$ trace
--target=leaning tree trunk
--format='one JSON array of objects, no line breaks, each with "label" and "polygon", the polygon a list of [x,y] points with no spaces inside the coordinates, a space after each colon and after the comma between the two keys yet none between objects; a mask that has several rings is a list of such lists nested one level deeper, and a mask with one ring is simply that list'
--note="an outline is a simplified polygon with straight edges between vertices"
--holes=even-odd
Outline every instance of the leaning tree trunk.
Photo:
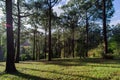
[{"label": "leaning tree trunk", "polygon": [[105,3],[106,5],[105,0],[101,0],[103,1],[103,30],[104,42],[104,53],[107,54],[108,52],[108,48],[107,35],[107,31],[106,28],[107,30],[106,21],[106,8]]},{"label": "leaning tree trunk", "polygon": [[5,72],[10,73],[16,72],[17,71],[15,67],[14,60],[15,53],[14,48],[14,42],[13,31],[13,27],[12,22],[13,24],[12,19],[12,0],[6,0],[6,20],[7,34],[7,54],[6,67]]}]

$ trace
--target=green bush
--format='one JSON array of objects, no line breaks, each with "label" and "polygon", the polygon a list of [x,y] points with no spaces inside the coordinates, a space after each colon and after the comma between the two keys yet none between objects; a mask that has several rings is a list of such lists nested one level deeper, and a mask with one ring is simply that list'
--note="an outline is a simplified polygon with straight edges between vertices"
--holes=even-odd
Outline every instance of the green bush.
[{"label": "green bush", "polygon": [[26,54],[21,54],[20,56],[20,60],[23,61],[27,60],[31,60],[32,58],[30,55]]}]

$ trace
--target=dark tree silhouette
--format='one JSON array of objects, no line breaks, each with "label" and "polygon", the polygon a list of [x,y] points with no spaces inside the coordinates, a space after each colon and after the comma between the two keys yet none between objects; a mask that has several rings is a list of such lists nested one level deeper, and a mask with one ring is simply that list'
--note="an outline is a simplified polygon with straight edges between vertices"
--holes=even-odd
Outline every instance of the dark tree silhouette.
[{"label": "dark tree silhouette", "polygon": [[14,41],[13,36],[13,27],[12,22],[13,24],[12,19],[12,0],[6,0],[6,20],[7,34],[7,57],[6,64],[6,68],[5,72],[10,73],[16,72],[17,71],[15,67],[14,60],[14,53],[15,55],[14,48],[14,44],[13,39]]},{"label": "dark tree silhouette", "polygon": [[107,54],[108,52],[108,47],[107,36],[107,32],[106,28],[107,30],[106,21],[106,7],[105,3],[106,5],[106,0],[102,0],[103,2],[103,30],[104,42],[104,53]]},{"label": "dark tree silhouette", "polygon": [[89,32],[89,20],[88,22],[89,18],[88,20],[87,9],[86,12],[86,52],[85,56],[88,57],[88,45],[89,47],[88,43],[89,39],[88,40]]},{"label": "dark tree silhouette", "polygon": [[51,0],[50,0],[49,7],[49,39],[48,37],[49,43],[49,52],[48,57],[48,61],[51,61],[52,55],[51,42],[51,10],[52,12]]}]

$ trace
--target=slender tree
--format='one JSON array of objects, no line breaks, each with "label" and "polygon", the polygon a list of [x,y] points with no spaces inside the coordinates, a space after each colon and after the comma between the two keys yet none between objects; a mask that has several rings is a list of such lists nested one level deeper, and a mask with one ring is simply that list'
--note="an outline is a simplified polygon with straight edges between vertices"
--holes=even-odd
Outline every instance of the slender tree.
[{"label": "slender tree", "polygon": [[49,25],[48,24],[49,28],[49,36],[48,40],[49,44],[49,50],[48,57],[48,61],[51,61],[52,57],[52,53],[51,42],[51,26],[52,14],[52,8],[53,8],[55,4],[57,4],[59,0],[47,0],[47,2],[49,9],[49,19],[48,23]]},{"label": "slender tree", "polygon": [[19,0],[17,0],[17,5],[18,15],[17,13],[18,20],[17,27],[18,25],[17,36],[17,51],[16,58],[15,62],[18,63],[19,63],[19,59],[20,51],[20,33],[21,21],[20,11],[20,7],[19,4],[20,6]]},{"label": "slender tree", "polygon": [[33,32],[33,60],[35,60],[35,50],[36,38],[36,29],[34,29]]},{"label": "slender tree", "polygon": [[[97,12],[96,17],[100,18],[101,20],[102,18],[103,24],[103,36],[104,50],[104,54],[107,54],[108,52],[108,47],[107,34],[107,24],[109,23],[110,19],[113,15],[114,11],[113,2],[112,4],[113,0],[100,0],[96,2],[97,11],[95,12]],[[97,14],[98,14],[98,15],[97,16]]]},{"label": "slender tree", "polygon": [[52,55],[51,42],[51,13],[52,11],[51,0],[48,1],[50,1],[49,4],[49,39],[48,37],[49,41],[48,39],[49,45],[49,52],[48,57],[48,61],[51,61]]},{"label": "slender tree", "polygon": [[[21,28],[22,23],[21,25],[22,19],[23,18],[27,17],[34,14],[30,14],[28,10],[27,11],[26,7],[25,3],[26,5],[25,0],[17,0],[17,3],[13,5],[15,6],[13,7],[17,7],[15,9],[17,10],[17,14],[16,12],[12,15],[16,17],[17,17],[17,23],[14,19],[14,21],[17,25],[17,49],[15,62],[18,63],[19,63],[20,49],[20,42],[21,36],[20,38]],[[19,8],[23,8],[23,10],[26,10],[24,11],[22,11],[22,9]]]},{"label": "slender tree", "polygon": [[14,53],[15,55],[14,49],[14,45],[13,32],[13,27],[12,22],[13,24],[12,19],[12,0],[6,0],[6,21],[7,35],[7,55],[6,66],[6,70],[4,70],[8,73],[16,72],[17,71],[15,67],[14,60]]}]

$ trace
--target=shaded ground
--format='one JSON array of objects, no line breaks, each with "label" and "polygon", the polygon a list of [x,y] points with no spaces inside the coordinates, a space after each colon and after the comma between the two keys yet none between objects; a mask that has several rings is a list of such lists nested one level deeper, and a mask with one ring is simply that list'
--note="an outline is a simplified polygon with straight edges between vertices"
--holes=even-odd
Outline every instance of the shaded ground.
[{"label": "shaded ground", "polygon": [[[11,74],[1,73],[0,76],[0,80],[120,80],[120,60],[108,60],[92,58],[90,59],[54,59],[54,60],[50,62],[43,60],[39,62],[25,61],[27,62],[21,62],[18,64],[16,64],[16,66],[19,72],[15,73],[16,74]],[[5,67],[5,63],[4,62],[0,62],[0,72],[4,72],[3,71]]]}]

